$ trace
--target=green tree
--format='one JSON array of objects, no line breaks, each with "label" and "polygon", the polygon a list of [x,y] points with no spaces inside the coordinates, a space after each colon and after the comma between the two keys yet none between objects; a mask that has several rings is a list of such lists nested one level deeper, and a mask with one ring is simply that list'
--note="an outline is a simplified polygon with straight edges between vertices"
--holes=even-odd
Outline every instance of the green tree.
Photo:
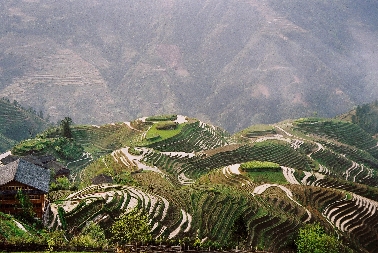
[{"label": "green tree", "polygon": [[58,248],[62,248],[67,246],[68,244],[68,242],[65,236],[65,234],[63,230],[57,230],[47,234],[47,244],[50,252],[54,251],[54,249]]},{"label": "green tree", "polygon": [[126,213],[119,217],[117,221],[113,223],[111,230],[112,234],[111,241],[116,244],[120,246],[132,243],[132,244],[149,242],[152,238],[151,233],[151,228],[149,224],[149,220],[147,214],[144,213],[135,208],[130,213]]},{"label": "green tree", "polygon": [[68,178],[66,177],[60,177],[56,179],[54,183],[53,181],[50,186],[50,190],[52,191],[57,190],[69,190],[71,188],[71,184]]},{"label": "green tree", "polygon": [[85,227],[80,235],[76,236],[71,240],[70,244],[74,246],[88,247],[97,248],[103,248],[107,246],[107,241],[105,237],[105,233],[103,229],[97,224],[92,222],[87,226]]},{"label": "green tree", "polygon": [[62,136],[68,138],[72,138],[72,134],[71,129],[72,119],[69,117],[65,117],[60,123]]},{"label": "green tree", "polygon": [[23,191],[19,189],[16,194],[16,199],[18,202],[18,207],[21,208],[22,212],[20,214],[20,218],[25,219],[28,221],[32,221],[34,219],[35,215],[35,213],[33,209],[33,206],[30,200],[28,195],[23,192]]},{"label": "green tree", "polygon": [[340,243],[335,236],[331,236],[326,234],[322,227],[317,223],[314,224],[309,224],[304,227],[300,229],[298,237],[295,242],[298,249],[298,253],[325,253],[323,252],[331,253],[354,252]]}]

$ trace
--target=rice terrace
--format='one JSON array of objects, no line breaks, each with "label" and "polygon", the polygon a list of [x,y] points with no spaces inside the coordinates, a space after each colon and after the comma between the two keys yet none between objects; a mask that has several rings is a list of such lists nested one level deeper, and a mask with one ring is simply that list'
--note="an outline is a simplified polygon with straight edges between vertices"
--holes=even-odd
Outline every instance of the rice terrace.
[{"label": "rice terrace", "polygon": [[[357,124],[347,120],[347,114],[336,119],[318,118],[304,118],[267,125],[256,125],[234,134],[198,120],[180,115],[163,115],[136,119],[131,122],[121,122],[104,125],[75,125],[66,117],[60,126],[53,126],[40,133],[34,138],[21,141],[8,152],[1,155],[2,171],[14,166],[12,160],[43,164],[49,155],[70,172],[69,177],[52,176],[42,220],[35,220],[26,210],[30,210],[20,200],[15,215],[1,213],[0,228],[1,244],[4,249],[20,249],[35,248],[41,250],[93,250],[155,251],[218,251],[233,250],[255,252],[295,252],[300,247],[301,237],[304,233],[315,233],[318,239],[327,241],[329,252],[378,252],[377,214],[378,202],[377,178],[378,156],[378,142]],[[3,187],[2,202],[10,192]]]}]

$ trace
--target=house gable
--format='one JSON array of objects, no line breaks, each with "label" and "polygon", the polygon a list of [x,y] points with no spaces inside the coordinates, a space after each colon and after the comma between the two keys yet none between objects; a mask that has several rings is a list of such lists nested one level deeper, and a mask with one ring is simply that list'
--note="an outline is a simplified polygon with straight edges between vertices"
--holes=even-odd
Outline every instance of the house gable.
[{"label": "house gable", "polygon": [[20,159],[10,163],[5,166],[0,167],[0,173],[3,175],[0,179],[0,185],[8,184],[6,183],[13,181],[30,186],[47,194],[49,190],[50,174],[49,170],[43,168],[26,161]]}]

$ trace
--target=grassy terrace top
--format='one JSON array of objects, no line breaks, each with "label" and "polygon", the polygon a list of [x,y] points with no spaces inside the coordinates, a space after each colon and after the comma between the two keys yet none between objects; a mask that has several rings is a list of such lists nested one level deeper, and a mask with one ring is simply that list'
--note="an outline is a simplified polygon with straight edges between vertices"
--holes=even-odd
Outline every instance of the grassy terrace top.
[{"label": "grassy terrace top", "polygon": [[186,124],[187,123],[179,124],[177,125],[175,129],[164,130],[162,129],[158,129],[160,124],[158,123],[154,123],[148,131],[146,135],[146,139],[143,141],[146,141],[145,145],[147,145],[155,142],[164,140],[172,137],[180,133]]},{"label": "grassy terrace top", "polygon": [[243,163],[240,165],[240,169],[244,171],[252,171],[265,170],[270,171],[280,170],[280,165],[276,163],[264,161],[248,161],[250,162]]},{"label": "grassy terrace top", "polygon": [[178,152],[196,152],[216,148],[225,145],[227,141],[228,134],[223,130],[204,124],[199,121],[195,121],[194,123],[187,123],[179,124],[176,129],[170,130],[159,130],[155,127],[159,124],[154,124],[147,133],[146,137],[151,136],[156,138],[148,139],[143,141],[150,141],[145,146],[161,151]]},{"label": "grassy terrace top", "polygon": [[146,118],[146,121],[173,121],[177,119],[177,115],[160,115],[158,116],[153,116]]},{"label": "grassy terrace top", "polygon": [[250,138],[255,137],[272,134],[276,134],[276,132],[273,126],[269,125],[265,125],[259,124],[261,125],[254,125],[235,134],[236,137],[248,137]]}]

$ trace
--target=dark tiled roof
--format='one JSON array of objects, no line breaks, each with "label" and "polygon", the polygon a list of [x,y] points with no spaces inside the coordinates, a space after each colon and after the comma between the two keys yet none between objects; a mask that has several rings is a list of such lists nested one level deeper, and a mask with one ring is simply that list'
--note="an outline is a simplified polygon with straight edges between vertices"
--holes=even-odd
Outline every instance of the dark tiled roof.
[{"label": "dark tiled roof", "polygon": [[21,158],[19,159],[21,159],[28,162],[36,165],[42,167],[44,167],[44,164],[40,161],[38,157],[34,156],[26,156]]},{"label": "dark tiled roof", "polygon": [[40,156],[38,157],[40,161],[44,164],[45,164],[52,161],[56,161],[56,158],[54,156],[50,155],[46,155],[44,156]]},{"label": "dark tiled roof", "polygon": [[109,183],[113,183],[113,181],[112,177],[102,174],[101,174],[97,176],[92,179],[92,184],[98,184]]},{"label": "dark tiled roof", "polygon": [[18,159],[19,159],[19,157],[14,155],[9,155],[7,156],[2,159],[1,160],[2,164],[4,164],[5,165],[15,161]]},{"label": "dark tiled roof", "polygon": [[60,170],[55,173],[55,177],[63,176],[67,176],[67,178],[70,174],[70,170],[65,168],[61,168]]},{"label": "dark tiled roof", "polygon": [[47,163],[43,165],[43,167],[48,169],[54,173],[55,175],[59,170],[63,169],[66,169],[62,164],[56,161],[51,161]]},{"label": "dark tiled roof", "polygon": [[53,162],[56,162],[56,158],[55,157],[50,155],[40,156],[36,156],[30,155],[21,157],[14,155],[9,155],[2,159],[1,158],[1,162],[5,165],[11,162],[15,161],[19,159],[22,159],[29,162],[39,166],[47,168],[46,164]]},{"label": "dark tiled roof", "polygon": [[20,159],[10,163],[4,166],[0,167],[0,185],[3,185],[13,180],[30,186],[47,193],[49,191],[50,171],[26,161]]}]

